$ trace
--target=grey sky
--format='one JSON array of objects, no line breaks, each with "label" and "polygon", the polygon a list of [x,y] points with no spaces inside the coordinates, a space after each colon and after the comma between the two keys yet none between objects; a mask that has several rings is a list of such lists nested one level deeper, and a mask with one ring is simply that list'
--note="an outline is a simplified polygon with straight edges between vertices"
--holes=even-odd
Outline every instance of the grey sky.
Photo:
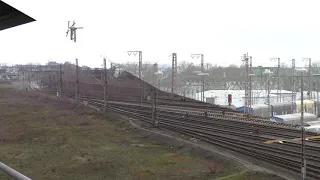
[{"label": "grey sky", "polygon": [[[153,0],[94,0],[88,1],[64,0],[30,0],[26,1],[16,0],[3,0],[7,3],[19,9],[38,21],[0,32],[0,63],[21,63],[34,62],[45,63],[49,60],[60,62],[69,61],[73,62],[77,57],[81,65],[99,66],[103,63],[100,55],[105,54],[114,62],[137,61],[134,57],[127,55],[126,50],[143,50],[143,61],[171,63],[169,55],[174,52],[178,53],[178,61],[186,60],[191,61],[190,53],[204,53],[206,62],[222,65],[235,64],[241,65],[241,54],[248,52],[253,58],[253,65],[272,65],[269,57],[280,57],[283,62],[289,63],[291,58],[295,58],[298,65],[303,65],[302,57],[310,57],[314,60],[320,60],[320,26],[318,18],[320,17],[319,2],[315,0],[270,0],[266,1],[258,0],[166,0],[157,1]],[[84,29],[78,31],[76,44],[65,36],[68,20],[75,20],[78,27],[83,25]],[[193,60],[196,64],[200,60]]]}]

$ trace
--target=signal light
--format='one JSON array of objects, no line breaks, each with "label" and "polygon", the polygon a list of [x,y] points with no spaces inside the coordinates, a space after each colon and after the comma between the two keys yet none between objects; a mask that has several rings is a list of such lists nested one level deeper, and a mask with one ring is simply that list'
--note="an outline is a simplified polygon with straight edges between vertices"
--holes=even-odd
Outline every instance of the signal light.
[{"label": "signal light", "polygon": [[231,105],[232,101],[232,95],[230,94],[228,94],[228,101],[229,107]]}]

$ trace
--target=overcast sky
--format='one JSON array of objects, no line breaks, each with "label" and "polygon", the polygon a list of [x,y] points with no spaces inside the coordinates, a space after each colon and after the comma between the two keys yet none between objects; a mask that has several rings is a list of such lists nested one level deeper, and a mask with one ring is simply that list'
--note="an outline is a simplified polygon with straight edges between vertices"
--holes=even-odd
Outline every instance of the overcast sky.
[{"label": "overcast sky", "polygon": [[[60,62],[69,61],[74,62],[78,57],[80,65],[99,66],[103,63],[100,55],[105,55],[115,62],[137,61],[138,57],[128,56],[126,50],[143,50],[143,61],[171,64],[170,54],[176,52],[178,57],[178,62],[183,60],[192,61],[198,64],[200,60],[192,60],[190,53],[204,53],[205,61],[224,66],[231,64],[241,64],[241,56],[247,52],[253,57],[253,65],[273,65],[269,57],[280,57],[282,61],[288,64],[292,58],[296,58],[297,66],[304,64],[301,59],[309,57],[313,60],[320,60],[320,13],[319,8],[320,2],[316,0],[229,0],[141,0],[93,0],[89,1],[79,0],[27,0],[3,0],[7,3],[36,19],[37,21],[0,32],[0,63],[7,63],[11,64],[33,62],[45,63],[49,60]],[[76,26],[81,26],[85,28],[77,31],[77,43],[72,42],[65,34],[67,30],[68,20],[76,20]]]}]

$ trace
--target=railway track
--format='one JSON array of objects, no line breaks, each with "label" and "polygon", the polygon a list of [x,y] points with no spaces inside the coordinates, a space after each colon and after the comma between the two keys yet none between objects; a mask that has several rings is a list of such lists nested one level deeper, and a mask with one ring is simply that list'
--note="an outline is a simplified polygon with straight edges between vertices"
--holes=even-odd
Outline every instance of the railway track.
[{"label": "railway track", "polygon": [[[230,126],[235,128],[228,130],[216,127],[213,125],[209,126],[206,124],[202,126],[199,120],[209,122],[213,118],[192,116],[187,119],[180,114],[171,112],[159,111],[158,120],[161,127],[175,131],[201,140],[205,142],[255,158],[281,167],[287,169],[296,173],[300,173],[301,159],[299,144],[293,143],[277,144],[276,146],[263,144],[263,142],[266,138],[258,134],[246,133],[238,129],[237,130],[238,124],[234,124]],[[320,156],[315,153],[319,153],[320,148],[307,145],[306,160],[307,158],[307,175],[308,179],[320,179]],[[136,107],[136,108],[117,105],[110,105],[109,109],[146,122],[151,124],[150,114],[150,110],[148,109]],[[99,108],[103,107],[103,103],[99,101],[88,101],[88,103]]]},{"label": "railway track", "polygon": [[[158,115],[159,125],[164,128],[175,131],[217,146],[258,159],[289,170],[298,174],[301,170],[301,142],[286,142],[282,144],[277,143],[267,145],[262,142],[271,139],[268,137],[281,138],[295,138],[300,137],[300,132],[298,127],[283,127],[275,125],[269,126],[266,124],[242,120],[243,116],[235,117],[238,120],[229,120],[233,113],[225,115],[228,117],[222,118],[217,110],[207,117],[198,109],[192,108],[188,109],[177,108],[176,106],[163,105],[158,108]],[[150,106],[138,103],[129,103],[108,101],[109,109],[140,120],[151,124],[151,111]],[[307,142],[306,147],[307,173],[307,179],[320,179],[320,146],[315,142]],[[79,100],[86,101],[91,105],[99,108],[103,107],[103,101],[98,99],[91,99],[87,97],[80,97]],[[254,134],[254,129],[258,127],[261,130],[259,134]],[[185,116],[185,109],[189,112],[196,111],[189,116]],[[307,135],[313,135],[311,132]]]},{"label": "railway track", "polygon": [[[240,121],[249,122],[253,124],[262,124],[274,127],[275,126],[277,126],[283,128],[287,128],[299,130],[301,128],[298,126],[294,126],[289,124],[273,122],[268,120],[265,118],[254,116],[249,116],[249,117],[245,114],[237,112],[225,112],[225,115],[221,112],[225,109],[223,108],[219,110],[217,109],[211,109],[207,110],[202,107],[195,108],[185,107],[182,105],[177,106],[167,103],[169,104],[163,105],[158,105],[158,109],[165,109],[168,111],[175,112],[179,112],[182,114],[187,114],[201,116],[205,116],[205,112],[207,112],[207,117],[212,117],[217,119],[221,119],[235,121]],[[140,103],[135,102],[135,103],[130,102],[112,101],[108,101],[108,104],[117,104],[121,105],[138,106],[146,108],[150,108],[150,102],[148,103],[143,103],[141,106]],[[91,98],[89,97],[81,97],[81,100],[103,102],[103,100]]]},{"label": "railway track", "polygon": [[[245,114],[237,112],[233,112],[229,111],[225,112],[225,115],[222,115],[222,111],[226,108],[221,108],[221,110],[213,109],[206,110],[202,107],[195,108],[185,107],[181,105],[177,106],[168,103],[165,105],[158,105],[158,109],[162,110],[164,109],[171,112],[178,112],[182,114],[186,114],[198,116],[205,116],[205,112],[207,112],[207,116],[210,117],[221,120],[234,121],[243,121],[245,124],[250,123],[257,128],[261,127],[270,126],[272,130],[279,130],[283,131],[284,128],[289,129],[295,129],[293,130],[296,134],[296,138],[300,137],[301,129],[300,125],[292,125],[283,123],[273,122],[257,116],[249,116],[249,117]],[[144,108],[150,108],[150,102],[141,104],[137,102],[133,103],[132,101],[128,102],[118,101],[108,101],[108,104],[117,104],[125,106],[125,105],[135,107],[141,106],[139,107]],[[89,97],[81,96],[81,100],[103,102],[103,100]],[[306,133],[311,135],[315,135],[312,133]],[[290,135],[287,137],[295,137]],[[280,137],[287,138],[282,136]]]},{"label": "railway track", "polygon": [[[208,143],[264,161],[284,168],[300,174],[301,162],[300,143],[287,142],[283,144],[277,144],[267,145],[262,142],[269,139],[263,135],[271,135],[280,138],[294,138],[299,137],[299,130],[280,128],[275,130],[267,126],[258,134],[254,134],[246,129],[251,126],[244,122],[240,125],[234,121],[230,121],[229,123],[224,123],[220,120],[215,119],[211,117],[193,116],[186,117],[177,112],[170,112],[163,110],[159,110],[158,115],[159,125],[164,128],[172,130],[201,140]],[[316,144],[308,143],[306,147],[307,173],[308,179],[320,179],[320,146]],[[151,123],[150,114],[150,109],[146,107],[142,107],[138,105],[126,105],[119,103],[112,104],[109,104],[109,109],[149,123]],[[101,100],[90,100],[86,98],[82,98],[80,99],[85,100],[90,104],[99,108],[103,107]],[[284,130],[284,133],[278,132],[280,130]]]}]

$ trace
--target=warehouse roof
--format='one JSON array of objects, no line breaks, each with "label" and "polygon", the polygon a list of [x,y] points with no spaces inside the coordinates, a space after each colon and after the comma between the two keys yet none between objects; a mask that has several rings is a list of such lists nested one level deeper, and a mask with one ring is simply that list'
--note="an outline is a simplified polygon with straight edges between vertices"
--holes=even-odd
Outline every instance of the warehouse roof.
[{"label": "warehouse roof", "polygon": [[35,21],[36,20],[32,18],[22,12],[7,4],[2,1],[0,1],[0,31],[3,30],[17,26],[31,22]]}]

